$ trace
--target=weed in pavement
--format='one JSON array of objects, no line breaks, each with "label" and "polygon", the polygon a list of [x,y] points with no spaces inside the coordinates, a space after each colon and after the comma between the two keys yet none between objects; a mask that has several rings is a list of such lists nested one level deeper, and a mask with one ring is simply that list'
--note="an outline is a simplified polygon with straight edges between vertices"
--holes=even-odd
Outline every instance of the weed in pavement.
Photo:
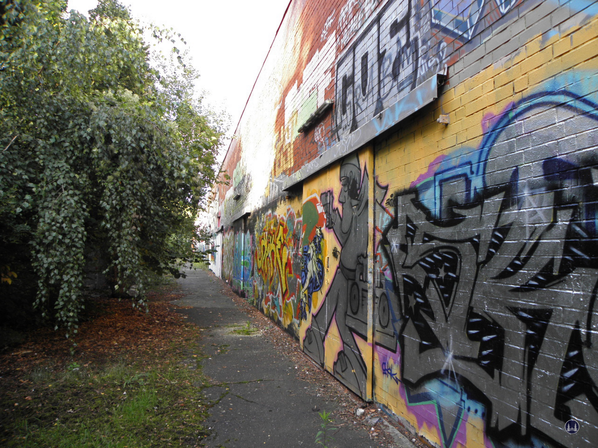
[{"label": "weed in pavement", "polygon": [[247,321],[246,324],[240,327],[235,325],[233,327],[235,328],[231,331],[234,333],[240,335],[250,336],[259,333],[259,331],[257,328],[253,327],[249,321]]},{"label": "weed in pavement", "polygon": [[329,433],[338,429],[330,426],[333,422],[330,416],[332,412],[321,411],[319,415],[321,419],[320,428],[321,428],[317,433],[315,439],[316,444],[321,445],[325,448],[330,448],[330,444],[334,442],[334,437]]}]

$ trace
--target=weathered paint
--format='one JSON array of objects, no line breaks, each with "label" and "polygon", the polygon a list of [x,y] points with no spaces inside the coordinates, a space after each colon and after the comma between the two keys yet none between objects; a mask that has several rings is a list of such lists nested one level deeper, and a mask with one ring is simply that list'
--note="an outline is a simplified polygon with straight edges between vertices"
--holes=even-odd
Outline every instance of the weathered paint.
[{"label": "weathered paint", "polygon": [[[324,211],[325,223],[321,231],[329,252],[325,253],[326,264],[325,285],[321,290],[324,297],[302,323],[301,341],[304,351],[353,390],[364,397],[371,396],[371,387],[367,387],[372,378],[368,371],[371,365],[373,335],[371,321],[372,310],[371,289],[371,228],[370,203],[372,199],[372,183],[369,171],[373,161],[371,149],[356,153],[344,159],[322,177],[316,177],[304,187],[311,191],[319,191],[319,207]],[[336,176],[336,185],[330,185],[330,176]]]},{"label": "weathered paint", "polygon": [[297,216],[293,208],[289,207],[278,213],[267,212],[259,215],[253,225],[255,236],[255,245],[253,249],[254,269],[252,277],[253,291],[253,299],[258,307],[266,314],[270,316],[284,328],[295,334],[299,319],[299,310],[301,285],[299,277],[300,266],[302,261],[301,254],[300,237],[303,225],[301,215]]},{"label": "weathered paint", "polygon": [[[437,447],[592,447],[598,439],[597,273],[598,254],[598,1],[476,0],[466,1],[346,0],[310,2],[292,1],[222,167],[232,176],[232,184],[217,191],[222,231],[221,274],[240,293],[294,336],[304,351],[353,391],[382,406]],[[328,99],[335,105],[302,134],[299,127]],[[437,122],[440,113],[449,117],[449,125]]]}]

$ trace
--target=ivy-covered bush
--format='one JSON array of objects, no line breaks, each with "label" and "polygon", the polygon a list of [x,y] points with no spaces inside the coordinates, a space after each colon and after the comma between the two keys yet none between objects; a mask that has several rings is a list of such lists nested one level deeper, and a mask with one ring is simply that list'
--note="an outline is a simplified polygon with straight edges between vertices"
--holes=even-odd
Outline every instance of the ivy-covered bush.
[{"label": "ivy-covered bush", "polygon": [[[192,87],[197,73],[183,60],[178,36],[154,27],[141,27],[116,0],[101,0],[88,19],[75,11],[68,12],[65,0],[0,0],[0,219],[0,268],[3,299],[20,296],[27,285],[35,295],[35,306],[69,333],[75,332],[82,305],[81,295],[89,253],[101,261],[102,269],[116,291],[136,290],[134,303],[142,304],[149,273],[179,272],[179,261],[189,259],[198,236],[194,223],[209,188],[216,182],[215,159],[222,137],[222,119],[205,109]],[[171,51],[165,56],[147,43],[148,39]],[[17,279],[32,279],[26,285]]]}]

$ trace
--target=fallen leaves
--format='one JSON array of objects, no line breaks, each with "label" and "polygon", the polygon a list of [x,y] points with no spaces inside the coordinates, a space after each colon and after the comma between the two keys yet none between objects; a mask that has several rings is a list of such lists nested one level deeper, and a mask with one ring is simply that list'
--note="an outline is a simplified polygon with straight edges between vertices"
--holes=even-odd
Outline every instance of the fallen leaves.
[{"label": "fallen leaves", "polygon": [[29,334],[26,341],[15,350],[0,354],[0,371],[1,375],[30,372],[36,365],[47,364],[50,359],[56,364],[66,365],[78,361],[101,363],[107,356],[146,351],[157,353],[169,348],[173,337],[183,336],[188,328],[181,315],[175,312],[169,300],[177,299],[179,295],[172,293],[160,296],[156,295],[149,301],[148,312],[133,308],[130,301],[106,298],[89,300],[86,305],[87,311],[75,337],[67,339],[60,330],[56,331],[48,327],[41,328]]},{"label": "fallen leaves", "polygon": [[0,422],[0,445],[18,443],[28,437],[38,440],[38,446],[56,446],[65,437],[74,441],[70,446],[83,446],[86,433],[108,442],[126,438],[129,446],[201,446],[201,442],[208,434],[203,427],[206,407],[201,392],[205,380],[200,370],[192,371],[184,366],[189,363],[197,363],[199,331],[195,326],[187,324],[170,302],[180,296],[171,292],[150,298],[148,312],[134,309],[128,300],[100,298],[88,301],[83,321],[75,338],[65,339],[64,334],[48,328],[41,328],[28,334],[24,343],[18,347],[0,354]]}]

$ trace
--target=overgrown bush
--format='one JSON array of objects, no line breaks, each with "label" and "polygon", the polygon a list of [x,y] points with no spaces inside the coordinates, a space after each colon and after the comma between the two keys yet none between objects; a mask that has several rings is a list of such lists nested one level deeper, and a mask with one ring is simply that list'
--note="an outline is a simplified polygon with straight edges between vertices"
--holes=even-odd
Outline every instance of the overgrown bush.
[{"label": "overgrown bush", "polygon": [[[184,61],[180,37],[152,26],[143,26],[132,19],[129,11],[115,0],[101,0],[88,19],[77,12],[67,12],[65,0],[0,0],[0,221],[0,268],[6,304],[20,292],[14,286],[20,278],[34,284],[35,306],[70,334],[75,331],[82,304],[81,298],[87,254],[94,253],[115,291],[127,291],[134,285],[137,304],[142,303],[149,273],[178,272],[181,260],[190,259],[198,236],[194,222],[209,187],[216,181],[215,159],[222,135],[222,120],[204,106],[192,88],[197,73]],[[170,48],[165,56],[155,48]]]}]

